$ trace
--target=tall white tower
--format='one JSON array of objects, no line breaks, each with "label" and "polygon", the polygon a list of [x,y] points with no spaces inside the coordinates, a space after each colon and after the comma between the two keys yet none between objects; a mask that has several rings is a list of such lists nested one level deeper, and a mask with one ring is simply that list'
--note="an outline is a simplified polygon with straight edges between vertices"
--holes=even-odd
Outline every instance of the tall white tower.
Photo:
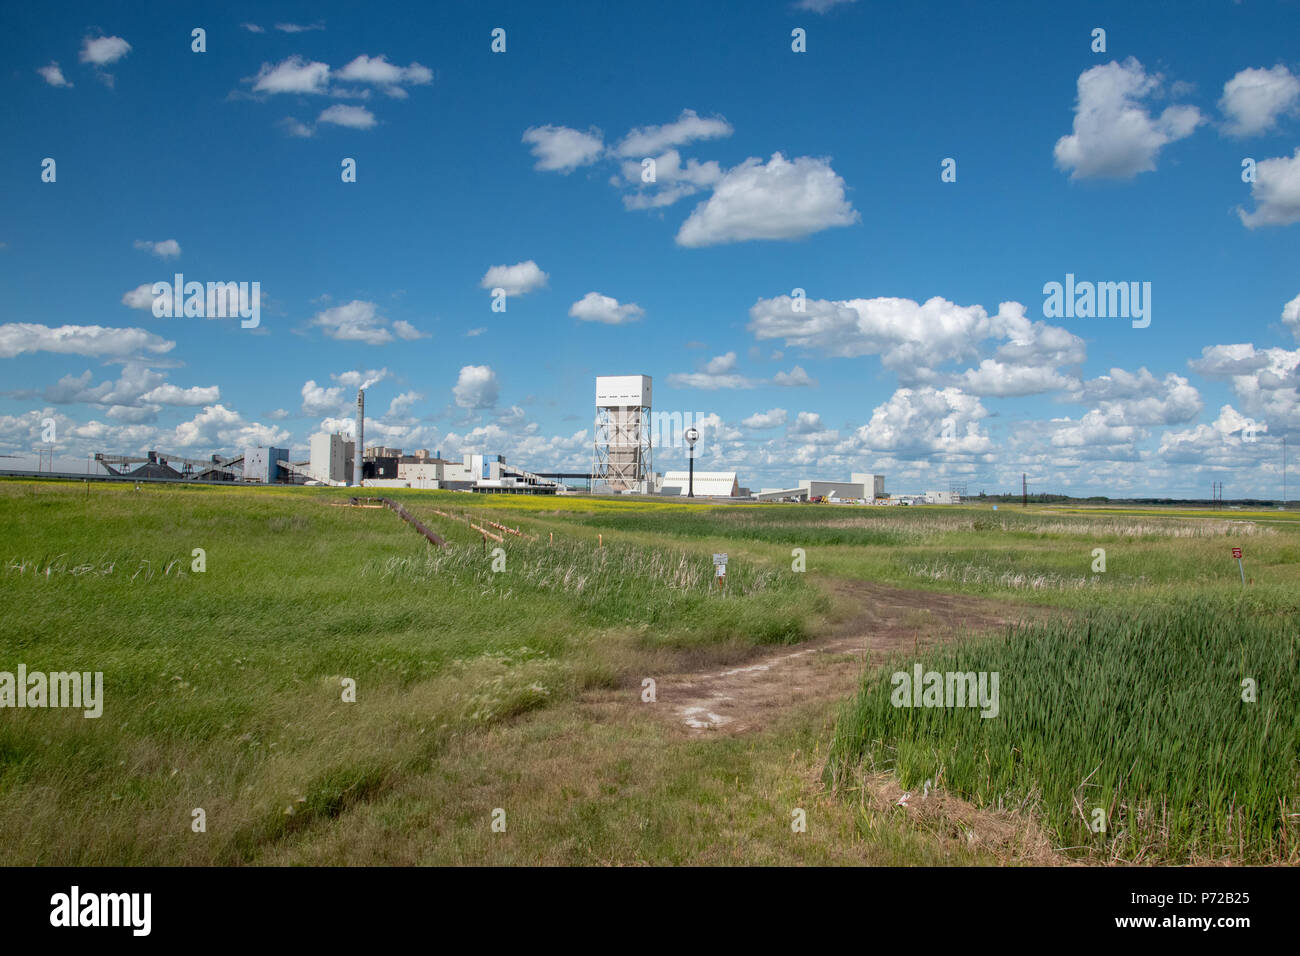
[{"label": "tall white tower", "polygon": [[600,376],[596,378],[596,409],[594,451],[591,475],[593,490],[626,491],[645,493],[652,492],[651,377],[644,375]]}]

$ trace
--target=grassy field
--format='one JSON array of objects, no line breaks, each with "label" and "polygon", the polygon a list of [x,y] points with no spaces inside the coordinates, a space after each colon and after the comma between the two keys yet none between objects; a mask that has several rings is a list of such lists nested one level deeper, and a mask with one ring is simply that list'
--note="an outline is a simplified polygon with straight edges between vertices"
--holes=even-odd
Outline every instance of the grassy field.
[{"label": "grassy field", "polygon": [[[392,494],[452,546],[438,551],[388,510],[345,507],[349,495],[337,489],[93,485],[0,481],[0,671],[103,671],[104,716],[54,709],[0,709],[0,864],[478,863],[999,863],[1022,858],[1012,842],[992,849],[863,797],[862,781],[890,774],[905,787],[933,778],[977,814],[1011,802],[1062,851],[1092,859],[1295,859],[1300,523],[1291,515],[982,508],[871,509],[789,505],[727,506],[622,499],[489,497],[411,491]],[[696,739],[619,702],[637,701],[642,677],[740,661],[826,632],[854,611],[828,596],[837,580],[972,595],[1006,606],[1060,609],[1046,625],[913,655],[929,669],[1003,670],[1002,717],[972,724],[963,713],[881,707],[889,668],[867,672],[856,699],[793,705],[754,734]],[[1080,830],[1079,789],[1111,810],[1105,838]],[[711,552],[729,553],[727,589],[711,590]],[[1259,674],[1259,703],[1240,704],[1240,677]],[[519,529],[487,545],[469,522]],[[1244,547],[1250,585],[1243,589],[1229,548]],[[806,808],[813,823],[800,835],[789,827],[792,807]],[[510,814],[505,834],[488,826],[494,808]]]},{"label": "grassy field", "polygon": [[[925,671],[999,674],[999,712],[988,720],[975,708],[894,706],[892,673],[914,669],[913,659],[897,659],[870,676],[839,722],[826,775],[837,782],[852,780],[860,769],[894,773],[903,787],[949,789],[982,806],[1025,806],[1043,819],[1060,844],[1080,856],[1146,862],[1233,859],[1257,863],[1297,861],[1297,746],[1300,742],[1300,649],[1294,615],[1257,615],[1237,601],[1193,601],[1129,611],[1106,610],[1011,631],[1005,636],[927,655],[919,660]],[[1253,693],[1245,693],[1244,681],[1254,682]]]},{"label": "grassy field", "polygon": [[[434,523],[457,547],[438,554],[390,511],[333,507],[348,496],[307,490],[92,486],[0,484],[0,533],[5,543],[0,670],[104,672],[104,716],[89,720],[69,710],[8,709],[0,713],[0,838],[7,863],[243,862],[386,791],[415,769],[429,766],[455,736],[619,680],[627,668],[672,648],[702,647],[715,655],[756,643],[798,641],[825,599],[802,579],[736,563],[730,590],[715,597],[707,589],[709,558],[687,563],[682,552],[566,538],[554,547],[511,542],[505,572],[495,574],[476,534],[458,522]],[[214,826],[198,841],[189,824],[193,808],[202,808]],[[356,704],[342,702],[342,679],[356,681]],[[193,572],[195,548],[205,551],[203,573]]]}]

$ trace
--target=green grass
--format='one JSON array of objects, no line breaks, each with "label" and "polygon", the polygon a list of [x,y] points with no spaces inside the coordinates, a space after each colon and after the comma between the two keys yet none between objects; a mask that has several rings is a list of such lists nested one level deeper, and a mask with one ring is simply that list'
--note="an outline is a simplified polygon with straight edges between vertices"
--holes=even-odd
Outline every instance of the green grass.
[{"label": "green grass", "polygon": [[[1293,613],[1260,614],[1238,601],[1190,601],[1127,612],[1108,610],[1026,626],[1003,637],[893,661],[870,676],[840,718],[827,766],[827,778],[843,785],[860,771],[896,773],[903,786],[921,790],[928,780],[984,807],[1028,806],[1047,823],[1058,845],[1095,858],[1150,862],[1180,862],[1223,858],[1262,863],[1300,861],[1300,781],[1297,763],[1300,746],[1300,617]],[[1000,713],[986,719],[978,708],[894,706],[892,672],[911,673],[918,661],[925,671],[999,673]],[[1243,701],[1245,679],[1256,682],[1256,701]],[[1104,813],[1105,832],[1093,832],[1095,809]]]},{"label": "green grass", "polygon": [[[1294,841],[1269,825],[1294,810],[1295,627],[1300,586],[1300,525],[1266,516],[963,508],[869,508],[781,505],[731,506],[624,498],[483,496],[402,490],[389,493],[452,545],[438,551],[389,510],[339,507],[351,493],[341,489],[91,485],[0,481],[0,669],[104,671],[104,716],[94,721],[63,710],[0,710],[0,864],[222,864],[256,862],[999,862],[897,819],[898,814],[818,792],[826,747],[834,740],[836,774],[889,765],[911,781],[930,779],[942,754],[944,783],[993,802],[1021,787],[1064,845],[1086,844],[1088,857],[1184,859],[1190,853],[1256,860],[1294,859]],[[910,763],[898,767],[870,734],[813,705],[767,730],[733,740],[685,741],[661,725],[591,705],[591,696],[637,694],[640,678],[739,660],[760,645],[793,643],[814,634],[832,612],[820,584],[843,578],[1101,613],[1111,636],[1080,642],[1064,623],[969,651],[1005,674],[1002,722],[1018,709],[1050,724],[1045,743],[1009,777],[980,778],[993,728],[973,728],[961,746],[936,731],[897,736]],[[1086,674],[1147,663],[1165,684],[1107,717],[1103,692],[1085,713],[1062,707],[1063,659]],[[1075,831],[1062,800],[1097,766],[1082,793],[1115,804],[1106,841]],[[1143,720],[1182,749],[1146,776],[1117,764],[1136,747]],[[1257,709],[1243,712],[1205,694],[1248,666],[1262,675]],[[1212,745],[1233,758],[1205,795],[1190,759]],[[497,800],[511,800],[512,836],[496,842],[478,827]],[[816,808],[806,842],[789,840],[790,803]],[[523,533],[485,543],[469,523],[499,522]],[[731,554],[726,590],[710,590],[714,551]],[[1039,674],[1035,699],[1018,697],[1010,674]],[[1229,548],[1244,546],[1250,585],[1242,589]],[[1270,728],[1255,750],[1243,735],[1262,714]],[[1204,610],[1175,619],[1142,610],[1177,605]],[[357,703],[341,700],[343,678],[357,681]],[[792,550],[805,551],[808,574],[792,573]],[[1092,573],[1094,548],[1106,548],[1107,572]],[[193,809],[207,812],[207,833],[190,830]],[[1189,700],[1170,713],[1161,710],[1176,690]],[[192,571],[193,549],[205,550],[207,571]],[[1093,751],[1077,741],[1100,732]]]},{"label": "green grass", "polygon": [[[994,513],[989,507],[866,507],[819,505],[678,505],[656,502],[572,498],[523,501],[501,497],[486,503],[500,521],[538,533],[595,538],[599,532],[609,541],[675,546],[696,552],[727,551],[776,568],[790,568],[794,548],[805,551],[807,570],[814,575],[859,579],[911,588],[981,595],[1008,601],[1082,609],[1102,604],[1123,608],[1178,597],[1208,597],[1242,591],[1232,547],[1245,548],[1246,596],[1258,608],[1295,607],[1300,589],[1300,522],[1232,512],[1167,512],[1006,507]],[[1105,572],[1093,571],[1099,548],[1105,551]]]},{"label": "green grass", "polygon": [[[570,539],[552,548],[510,539],[504,573],[491,572],[492,557],[453,520],[429,524],[458,544],[439,552],[389,510],[332,507],[348,495],[296,489],[104,486],[3,482],[0,493],[0,670],[104,672],[104,715],[90,720],[65,710],[0,710],[0,863],[111,863],[240,862],[374,797],[432,761],[452,738],[615,682],[638,655],[796,640],[826,600],[801,578],[734,563],[731,591],[708,592],[709,559],[665,548],[621,546],[602,549]],[[188,828],[194,807],[206,810],[211,827],[201,840]],[[344,677],[357,681],[357,703],[341,702]],[[194,548],[205,550],[206,572],[192,571]]]},{"label": "green grass", "polygon": [[730,568],[725,589],[713,588],[713,563],[686,552],[624,544],[593,547],[591,543],[569,539],[558,542],[509,540],[482,551],[474,547],[427,550],[417,558],[395,557],[363,566],[363,576],[423,589],[435,582],[446,591],[476,595],[479,606],[542,602],[547,596],[565,595],[569,618],[592,627],[638,626],[647,640],[677,644],[721,641],[742,633],[756,644],[797,642],[809,636],[803,620],[809,608],[806,583],[797,575],[740,562]]}]

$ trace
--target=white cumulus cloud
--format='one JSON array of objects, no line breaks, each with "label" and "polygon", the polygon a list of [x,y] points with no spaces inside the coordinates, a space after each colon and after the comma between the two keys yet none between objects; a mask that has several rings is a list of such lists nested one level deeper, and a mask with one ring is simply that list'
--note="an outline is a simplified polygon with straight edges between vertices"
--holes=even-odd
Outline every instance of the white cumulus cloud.
[{"label": "white cumulus cloud", "polygon": [[404,85],[423,85],[432,82],[433,76],[432,70],[416,62],[412,62],[408,67],[400,67],[389,62],[385,56],[370,57],[366,55],[360,55],[340,69],[336,75],[339,80],[367,83],[385,87],[398,87]]},{"label": "white cumulus cloud", "polygon": [[1169,431],[1162,435],[1157,454],[1166,461],[1183,464],[1210,465],[1238,468],[1247,454],[1268,447],[1260,440],[1268,431],[1267,425],[1241,413],[1230,405],[1222,405],[1218,419],[1209,424],[1199,424],[1189,430]]},{"label": "white cumulus cloud", "polygon": [[766,164],[753,157],[724,174],[709,199],[699,204],[680,228],[676,238],[678,244],[689,247],[762,239],[797,239],[828,228],[856,223],[861,219],[845,196],[845,182],[832,169],[828,160],[799,156],[790,162],[777,151]]},{"label": "white cumulus cloud", "polygon": [[263,63],[258,73],[244,82],[252,82],[254,91],[266,93],[323,94],[327,92],[331,68],[326,63],[307,60],[296,54],[277,64]]},{"label": "white cumulus cloud", "polygon": [[1187,422],[1195,418],[1203,408],[1199,393],[1185,378],[1171,372],[1159,379],[1144,366],[1135,372],[1113,367],[1108,374],[1081,383],[1070,397],[1071,401],[1098,405],[1093,411],[1108,425],[1160,426]]},{"label": "white cumulus cloud", "polygon": [[175,258],[180,256],[182,251],[179,243],[174,238],[160,241],[136,240],[133,244],[136,249],[147,251],[160,258]]},{"label": "white cumulus cloud", "polygon": [[1181,105],[1168,106],[1159,116],[1152,116],[1144,102],[1159,94],[1164,84],[1159,74],[1147,74],[1139,61],[1131,57],[1121,64],[1114,61],[1085,70],[1078,78],[1078,94],[1072,133],[1059,138],[1053,152],[1058,167],[1071,172],[1071,178],[1131,178],[1142,172],[1154,171],[1159,151],[1167,144],[1189,136],[1204,120],[1196,107]]},{"label": "white cumulus cloud", "polygon": [[468,409],[482,409],[494,407],[499,397],[499,385],[495,372],[488,366],[471,366],[463,366],[459,373],[457,383],[453,388],[453,395],[457,406]]},{"label": "white cumulus cloud", "polygon": [[1300,147],[1291,158],[1282,157],[1263,160],[1256,164],[1256,179],[1251,185],[1251,196],[1257,205],[1254,211],[1237,210],[1242,223],[1248,228],[1266,225],[1287,225],[1300,221]]},{"label": "white cumulus cloud", "polygon": [[757,339],[781,339],[789,346],[819,350],[834,357],[880,356],[882,363],[910,384],[937,379],[934,368],[944,363],[975,358],[984,340],[1003,340],[991,358],[952,381],[968,392],[979,394],[1023,395],[1067,384],[1067,379],[1054,371],[1056,365],[1075,365],[1085,358],[1084,342],[1064,329],[1027,318],[1023,304],[1002,302],[997,313],[989,315],[981,305],[961,306],[937,296],[921,303],[908,299],[887,297],[845,300],[810,299],[798,302],[786,295],[760,300],[751,308],[749,329]]},{"label": "white cumulus cloud", "polygon": [[113,63],[125,57],[133,47],[121,37],[113,36],[93,38],[87,35],[84,39],[80,55],[81,62],[101,66]]},{"label": "white cumulus cloud", "polygon": [[917,389],[905,388],[897,389],[888,400],[874,409],[870,422],[856,430],[853,441],[859,447],[876,452],[889,451],[904,457],[943,453],[962,455],[986,453],[993,448],[992,440],[980,431],[979,422],[988,415],[977,397],[969,395],[954,387],[939,389],[927,386]]},{"label": "white cumulus cloud", "polygon": [[594,162],[603,150],[603,134],[595,127],[586,132],[562,126],[546,125],[528,128],[523,135],[522,141],[531,146],[531,152],[537,160],[534,168],[545,171],[556,171],[567,174],[577,168]]},{"label": "white cumulus cloud", "polygon": [[66,80],[57,61],[52,61],[47,65],[36,70],[42,77],[48,85],[55,87],[71,87],[74,85]]},{"label": "white cumulus cloud", "polygon": [[646,182],[643,178],[648,167],[643,167],[642,161],[630,160],[623,162],[621,169],[625,182],[637,186],[636,192],[630,192],[623,197],[624,206],[630,210],[663,208],[722,180],[723,172],[717,161],[700,162],[692,158],[683,163],[679,151],[671,149],[656,157],[648,157],[654,160],[654,182]]},{"label": "white cumulus cloud", "polygon": [[183,388],[169,383],[165,383],[141,395],[142,402],[176,406],[201,406],[216,402],[220,396],[219,386],[195,387]]},{"label": "white cumulus cloud", "polygon": [[1297,296],[1284,305],[1281,317],[1284,326],[1288,327],[1295,338],[1300,342],[1300,295]]},{"label": "white cumulus cloud", "polygon": [[231,451],[249,446],[283,446],[291,437],[291,433],[280,427],[245,421],[239,413],[218,403],[204,408],[193,420],[177,425],[168,444],[184,449],[199,447],[205,450],[222,451]]},{"label": "white cumulus cloud", "polygon": [[773,376],[772,385],[784,387],[811,387],[817,385],[817,381],[810,376],[801,366],[795,365],[789,372],[779,371]]},{"label": "white cumulus cloud", "polygon": [[152,284],[146,283],[124,293],[121,300],[124,305],[135,309],[152,310],[152,305],[155,298],[151,290]]},{"label": "white cumulus cloud", "polygon": [[322,387],[313,380],[309,380],[301,387],[301,410],[303,414],[313,416],[322,415],[327,416],[331,415],[340,416],[346,413],[352,399],[347,395],[342,387]]},{"label": "white cumulus cloud", "polygon": [[377,121],[373,113],[365,107],[352,105],[336,104],[323,110],[318,117],[317,123],[325,123],[357,129],[369,129],[377,125]]},{"label": "white cumulus cloud", "polygon": [[1254,68],[1241,70],[1226,83],[1219,105],[1227,120],[1225,130],[1230,136],[1243,137],[1263,133],[1273,128],[1280,116],[1296,112],[1300,99],[1300,80],[1284,66],[1280,64],[1270,69]]},{"label": "white cumulus cloud", "polygon": [[144,352],[161,354],[172,350],[177,344],[145,330],[136,328],[112,328],[93,325],[66,325],[54,327],[33,323],[0,323],[0,357],[7,358],[30,352],[45,352],[105,357],[121,356]]},{"label": "white cumulus cloud", "polygon": [[649,157],[660,153],[667,149],[693,141],[726,137],[733,133],[733,127],[721,116],[702,118],[692,109],[685,109],[676,121],[666,124],[634,128],[620,141],[615,150],[619,157]]},{"label": "white cumulus cloud", "polygon": [[401,320],[392,324],[379,313],[376,303],[360,300],[353,301],[321,311],[311,320],[310,324],[320,327],[326,336],[341,341],[358,341],[373,345],[380,345],[392,341],[395,332],[399,338],[408,339],[423,337],[414,327]]},{"label": "white cumulus cloud", "polygon": [[583,321],[591,321],[609,324],[621,324],[638,320],[644,313],[644,309],[632,303],[620,304],[617,299],[593,291],[588,293],[580,300],[572,305],[568,314]]},{"label": "white cumulus cloud", "polygon": [[532,259],[512,265],[495,265],[490,267],[480,281],[480,286],[485,289],[502,288],[509,296],[520,295],[545,287],[549,278],[548,274],[541,269]]},{"label": "white cumulus cloud", "polygon": [[412,341],[430,337],[429,333],[422,332],[410,323],[404,320],[395,320],[392,324],[392,332],[401,340]]},{"label": "white cumulus cloud", "polygon": [[785,424],[788,418],[787,410],[780,408],[774,408],[764,412],[756,413],[744,419],[742,423],[746,428],[757,430],[774,428]]}]

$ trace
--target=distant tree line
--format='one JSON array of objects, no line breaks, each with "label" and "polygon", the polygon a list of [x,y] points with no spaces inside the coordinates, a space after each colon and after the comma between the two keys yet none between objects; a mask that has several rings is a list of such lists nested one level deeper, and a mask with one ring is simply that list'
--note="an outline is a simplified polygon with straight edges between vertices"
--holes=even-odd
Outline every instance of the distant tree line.
[{"label": "distant tree line", "polygon": [[[1212,499],[1160,497],[1114,498],[1103,496],[1078,497],[1048,493],[1030,493],[1025,500],[1035,504],[1064,503],[1106,505],[1171,505],[1212,508],[1229,504],[1251,508],[1275,508],[1283,505],[1280,500],[1248,498],[1226,499],[1217,502]],[[993,503],[1020,503],[1023,496],[1018,492],[1006,492],[991,495],[981,491],[973,499]],[[1288,509],[1297,507],[1297,502],[1289,501],[1285,504]]]}]

